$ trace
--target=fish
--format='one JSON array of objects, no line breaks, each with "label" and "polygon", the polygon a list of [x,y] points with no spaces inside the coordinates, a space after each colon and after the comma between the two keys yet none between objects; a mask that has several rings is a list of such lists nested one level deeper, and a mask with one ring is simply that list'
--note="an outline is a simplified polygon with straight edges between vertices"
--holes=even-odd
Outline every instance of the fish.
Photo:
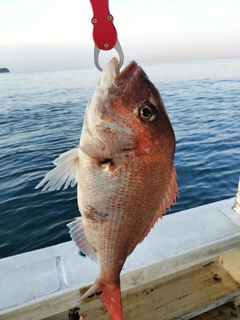
[{"label": "fish", "polygon": [[118,62],[117,58],[112,58],[103,71],[97,87],[87,105],[79,145],[72,149],[62,154],[53,162],[56,167],[48,173],[36,188],[43,187],[43,190],[56,190],[77,184],[77,196],[78,206],[81,216],[68,224],[70,234],[77,247],[92,260],[98,262],[100,266],[100,272],[95,282],[80,299],[101,291],[100,298],[113,320],[123,320],[123,314],[120,284],[120,273],[127,258],[141,241],[142,242],[156,222],[176,201],[178,194],[177,176],[174,161],[176,138],[161,95],[142,68],[135,61],[131,61],[121,72],[118,68]]}]

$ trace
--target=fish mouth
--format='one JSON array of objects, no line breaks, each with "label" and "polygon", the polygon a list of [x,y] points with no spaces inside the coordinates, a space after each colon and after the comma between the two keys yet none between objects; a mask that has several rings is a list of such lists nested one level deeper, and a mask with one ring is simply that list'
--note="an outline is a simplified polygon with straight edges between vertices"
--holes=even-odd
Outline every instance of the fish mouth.
[{"label": "fish mouth", "polygon": [[122,88],[126,87],[134,75],[137,71],[142,70],[135,61],[131,61],[120,73],[119,70],[117,74],[113,80],[113,85],[117,88]]},{"label": "fish mouth", "polygon": [[143,72],[142,68],[138,66],[138,65],[135,61],[131,61],[122,71],[119,71],[118,60],[114,56],[109,62],[103,71],[100,81],[100,86],[104,89],[109,88],[113,85],[115,86],[114,87],[122,89],[127,86],[127,85],[136,72],[137,71]]},{"label": "fish mouth", "polygon": [[[105,91],[107,96],[111,92],[110,97],[117,95],[121,95],[129,85],[138,80],[139,73],[144,73],[142,69],[135,61],[132,61],[120,72],[117,58],[112,58],[107,65],[103,71],[102,76],[100,80],[100,85],[103,98]],[[104,107],[99,109],[98,112],[99,119],[101,119],[99,129],[108,128],[112,132],[121,134],[132,135],[133,131],[118,114],[112,114],[112,118],[108,116],[109,112],[109,104],[104,102]]]}]

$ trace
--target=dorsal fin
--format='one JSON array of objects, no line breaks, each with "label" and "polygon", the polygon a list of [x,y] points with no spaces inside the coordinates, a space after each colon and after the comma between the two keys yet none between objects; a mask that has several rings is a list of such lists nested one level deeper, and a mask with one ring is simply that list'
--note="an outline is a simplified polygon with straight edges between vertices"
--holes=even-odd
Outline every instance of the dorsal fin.
[{"label": "dorsal fin", "polygon": [[70,235],[72,239],[80,250],[89,257],[92,261],[97,262],[98,260],[97,255],[93,248],[86,237],[83,226],[81,217],[79,217],[74,220],[67,225],[70,230],[69,231]]},{"label": "dorsal fin", "polygon": [[142,242],[144,239],[148,234],[156,222],[159,218],[162,218],[162,215],[166,213],[166,208],[170,209],[170,206],[175,204],[176,200],[176,196],[178,196],[177,173],[176,175],[176,172],[175,167],[173,166],[170,178],[169,185],[168,183],[168,188],[155,215],[146,232],[140,242]]},{"label": "dorsal fin", "polygon": [[79,148],[75,148],[62,154],[53,162],[57,167],[46,174],[44,178],[35,188],[36,189],[41,187],[46,184],[42,190],[59,190],[63,185],[63,189],[66,189],[69,185],[72,187],[76,185],[78,178],[78,173],[79,159],[78,154]]}]

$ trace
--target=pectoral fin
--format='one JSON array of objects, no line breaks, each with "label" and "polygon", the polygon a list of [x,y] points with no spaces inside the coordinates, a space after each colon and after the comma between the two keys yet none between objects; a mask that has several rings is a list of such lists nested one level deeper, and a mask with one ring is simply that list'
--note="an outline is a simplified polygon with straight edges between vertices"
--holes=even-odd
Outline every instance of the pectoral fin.
[{"label": "pectoral fin", "polygon": [[62,154],[53,162],[57,167],[47,173],[43,180],[34,188],[37,189],[45,185],[42,190],[59,190],[63,185],[63,189],[66,189],[69,185],[72,187],[76,185],[78,178],[78,174],[79,158],[78,154],[79,148],[75,148]]},{"label": "pectoral fin", "polygon": [[94,160],[99,163],[103,163],[107,160],[109,160],[113,158],[115,154],[115,151],[113,142],[109,135],[104,132],[100,132],[104,142],[99,141],[101,140],[96,140],[93,144],[89,144],[89,143],[81,145],[80,148],[84,153]]}]

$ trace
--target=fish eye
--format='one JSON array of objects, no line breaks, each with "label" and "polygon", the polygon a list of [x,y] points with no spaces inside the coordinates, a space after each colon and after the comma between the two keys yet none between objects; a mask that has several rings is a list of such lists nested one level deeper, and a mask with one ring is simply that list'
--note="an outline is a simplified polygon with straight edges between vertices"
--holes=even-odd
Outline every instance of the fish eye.
[{"label": "fish eye", "polygon": [[139,113],[140,118],[144,121],[153,121],[156,117],[156,109],[154,105],[149,102],[147,102],[145,101],[140,108]]}]

